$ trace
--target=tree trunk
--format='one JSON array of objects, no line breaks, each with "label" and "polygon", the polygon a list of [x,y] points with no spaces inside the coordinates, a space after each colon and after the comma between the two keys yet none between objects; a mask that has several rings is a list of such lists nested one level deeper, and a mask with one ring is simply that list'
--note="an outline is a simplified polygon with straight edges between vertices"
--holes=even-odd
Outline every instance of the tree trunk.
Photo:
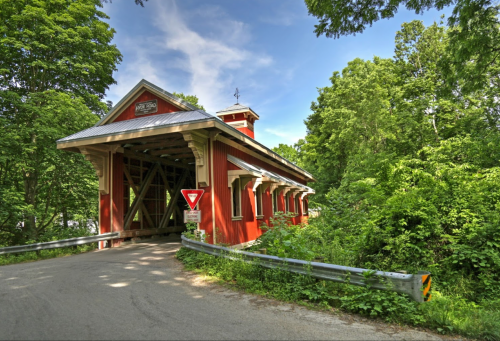
[{"label": "tree trunk", "polygon": [[33,212],[35,211],[36,207],[36,196],[37,180],[33,173],[25,173],[24,178],[25,199],[25,203],[30,206],[31,212],[27,213],[24,220],[23,233],[24,242],[29,239],[37,240],[37,233],[36,218]]},{"label": "tree trunk", "polygon": [[67,207],[63,207],[62,210],[63,219],[63,223],[64,229],[68,229],[69,228],[68,223],[68,218]]}]

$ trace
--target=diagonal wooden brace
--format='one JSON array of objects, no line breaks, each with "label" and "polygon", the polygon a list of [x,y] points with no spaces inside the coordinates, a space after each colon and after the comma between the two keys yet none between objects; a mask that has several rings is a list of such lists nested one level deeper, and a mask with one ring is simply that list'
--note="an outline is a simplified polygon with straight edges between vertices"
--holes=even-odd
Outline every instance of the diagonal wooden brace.
[{"label": "diagonal wooden brace", "polygon": [[169,217],[170,217],[177,203],[179,196],[181,192],[181,189],[189,173],[189,170],[185,170],[185,171],[180,180],[177,184],[174,190],[174,194],[171,198],[167,208],[164,214],[160,223],[160,228],[164,228],[167,227],[169,221]]},{"label": "diagonal wooden brace", "polygon": [[[124,167],[124,173],[130,186],[134,192],[135,195],[138,196],[138,190],[128,170]],[[155,225],[151,218],[147,209],[143,202],[141,202],[140,205],[141,211],[143,212],[150,227],[151,228],[155,228]]]},{"label": "diagonal wooden brace", "polygon": [[145,180],[140,189],[138,194],[135,198],[131,206],[131,207],[126,216],[124,224],[124,230],[128,230],[130,226],[136,213],[139,208],[140,204],[142,204],[147,191],[149,188],[159,167],[159,164],[155,164],[155,166],[149,170],[146,176]]}]

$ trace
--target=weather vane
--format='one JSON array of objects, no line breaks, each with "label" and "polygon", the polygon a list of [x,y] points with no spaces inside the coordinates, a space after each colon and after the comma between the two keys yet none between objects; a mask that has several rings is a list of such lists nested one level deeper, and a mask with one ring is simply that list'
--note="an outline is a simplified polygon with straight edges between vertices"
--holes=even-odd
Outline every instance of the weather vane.
[{"label": "weather vane", "polygon": [[240,97],[238,88],[237,87],[234,95],[236,97],[237,101],[237,103],[235,104],[239,104],[239,97]]}]

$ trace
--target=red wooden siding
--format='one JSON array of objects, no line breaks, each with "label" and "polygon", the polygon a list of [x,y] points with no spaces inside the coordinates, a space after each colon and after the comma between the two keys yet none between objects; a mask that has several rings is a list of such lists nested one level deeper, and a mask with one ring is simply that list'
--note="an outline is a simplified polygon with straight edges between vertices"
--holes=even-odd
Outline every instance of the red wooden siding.
[{"label": "red wooden siding", "polygon": [[[123,215],[124,211],[123,200],[124,191],[123,180],[123,154],[119,153],[111,155],[113,159],[112,180],[112,204],[111,202],[113,212],[112,217],[112,231],[114,232],[123,231]],[[116,239],[112,241],[113,246],[119,246],[124,239]]]},{"label": "red wooden siding", "polygon": [[[155,95],[145,90],[131,105],[121,112],[119,116],[114,119],[113,122],[128,120],[140,117],[151,116],[159,114],[169,113],[173,112],[184,111],[184,110],[169,103]],[[144,115],[139,116],[135,116],[135,104],[139,102],[143,102],[145,101],[152,100],[157,98],[158,107],[158,111],[155,113]]]},{"label": "red wooden siding", "polygon": [[113,154],[113,177],[112,181],[113,191],[113,200],[112,204],[113,212],[113,232],[123,231],[123,227],[124,205],[123,201],[124,193],[123,179],[124,175],[123,170],[123,154],[119,153]]},{"label": "red wooden siding", "polygon": [[[214,176],[215,196],[215,210],[216,228],[220,231],[217,238],[217,243],[239,244],[254,240],[263,233],[259,226],[264,222],[270,225],[270,218],[273,214],[272,209],[272,198],[269,189],[264,192],[262,200],[264,219],[256,219],[255,215],[256,209],[252,182],[249,182],[241,194],[242,220],[238,221],[232,221],[231,202],[231,190],[228,186],[228,181],[227,170],[239,169],[231,163],[227,161],[227,155],[230,154],[247,162],[282,175],[305,185],[305,181],[297,177],[241,151],[216,140],[214,143]],[[283,211],[285,210],[283,194],[280,193],[278,204],[278,210]],[[301,215],[292,219],[293,223],[296,224],[301,222]]]},{"label": "red wooden siding", "polygon": [[[222,117],[223,121],[227,123],[228,122],[242,121],[244,120],[248,121],[253,124],[254,120],[255,121],[253,117],[247,116],[249,117],[245,118],[244,113],[238,113],[236,114],[228,114]],[[248,136],[252,138],[254,138],[254,131],[253,131],[246,127],[237,127],[239,128],[235,128]]]},{"label": "red wooden siding", "polygon": [[[100,234],[111,232],[111,194],[99,194],[100,202],[99,201],[100,209],[100,219],[99,224]],[[109,171],[108,175],[111,176],[111,160],[109,159]],[[100,242],[102,248],[105,242]]]},{"label": "red wooden siding", "polygon": [[246,127],[237,127],[239,128],[235,128],[238,130],[250,137],[254,139],[254,132],[248,128]]},{"label": "red wooden siding", "polygon": [[[236,114],[225,114],[227,115],[223,116],[223,121],[226,122],[231,122],[245,120],[247,119],[244,117],[244,113],[238,113]],[[234,115],[234,119],[233,116],[233,115]]]},{"label": "red wooden siding", "polygon": [[101,234],[110,232],[110,218],[111,220],[110,211],[110,194],[105,194],[107,195],[100,194],[100,232]]},{"label": "red wooden siding", "polygon": [[[206,187],[201,187],[199,183],[197,188],[203,189],[204,193],[200,200],[198,204],[198,209],[201,210],[202,214],[200,226],[200,229],[203,229],[208,237],[207,242],[213,243],[213,237],[215,232],[213,230],[212,200],[212,189],[213,184],[210,180],[210,186]],[[208,165],[210,171],[211,168],[210,163],[211,161],[209,156],[208,160]],[[210,143],[207,149],[209,155],[210,155]],[[209,176],[211,180],[211,175],[209,170]],[[218,163],[214,161],[215,166]]]}]

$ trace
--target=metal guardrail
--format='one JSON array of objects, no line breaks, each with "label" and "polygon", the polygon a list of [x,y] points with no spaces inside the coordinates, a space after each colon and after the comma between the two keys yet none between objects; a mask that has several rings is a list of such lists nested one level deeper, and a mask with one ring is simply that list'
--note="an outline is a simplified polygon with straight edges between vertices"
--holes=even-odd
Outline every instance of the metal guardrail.
[{"label": "metal guardrail", "polygon": [[248,252],[195,241],[187,238],[183,234],[182,239],[182,245],[190,249],[221,257],[232,259],[241,259],[247,262],[256,263],[267,268],[278,268],[287,271],[311,276],[316,278],[360,286],[368,286],[371,288],[386,290],[407,294],[413,299],[418,302],[424,302],[430,300],[430,287],[431,273],[426,271],[419,271],[416,275],[399,273],[378,271],[337,265],[286,258]]},{"label": "metal guardrail", "polygon": [[120,232],[115,232],[111,233],[107,233],[93,236],[81,237],[48,242],[25,245],[8,247],[0,248],[0,255],[14,253],[43,250],[48,249],[58,248],[81,245],[105,240],[116,239],[120,237]]}]

